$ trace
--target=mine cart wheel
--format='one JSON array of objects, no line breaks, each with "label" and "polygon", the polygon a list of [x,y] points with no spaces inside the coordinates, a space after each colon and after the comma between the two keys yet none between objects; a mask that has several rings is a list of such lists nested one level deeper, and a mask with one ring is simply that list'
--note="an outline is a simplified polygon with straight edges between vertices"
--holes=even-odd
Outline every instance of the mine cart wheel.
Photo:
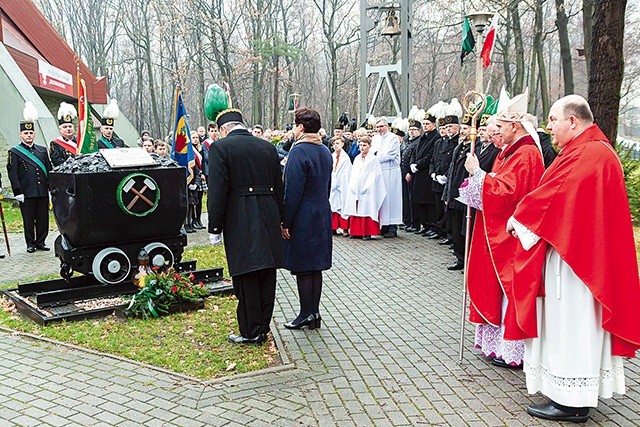
[{"label": "mine cart wheel", "polygon": [[101,250],[95,257],[92,264],[92,271],[95,277],[99,282],[107,284],[116,284],[122,282],[128,277],[131,267],[130,261],[124,252],[118,248],[111,247]]},{"label": "mine cart wheel", "polygon": [[66,280],[70,279],[73,274],[72,265],[66,262],[62,262],[60,268],[60,275],[62,278]]},{"label": "mine cart wheel", "polygon": [[160,242],[154,242],[145,246],[144,249],[149,256],[149,263],[151,267],[166,268],[171,267],[174,263],[174,257],[172,251],[164,244]]}]

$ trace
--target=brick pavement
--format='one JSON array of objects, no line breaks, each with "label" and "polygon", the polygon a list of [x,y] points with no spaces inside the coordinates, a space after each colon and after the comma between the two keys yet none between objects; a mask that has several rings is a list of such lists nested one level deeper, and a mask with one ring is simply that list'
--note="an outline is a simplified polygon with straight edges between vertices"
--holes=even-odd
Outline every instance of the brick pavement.
[{"label": "brick pavement", "polygon": [[[291,364],[262,372],[219,381],[200,382],[121,359],[0,332],[0,396],[0,425],[159,426],[250,425],[319,426],[454,425],[484,426],[557,425],[529,417],[523,410],[532,399],[526,394],[523,372],[495,368],[471,349],[472,328],[468,327],[465,362],[457,363],[459,309],[462,274],[443,269],[454,257],[433,241],[402,233],[401,238],[366,242],[334,237],[334,268],[326,273],[322,304],[323,328],[315,331],[290,331],[279,327],[297,312],[296,280],[286,271],[279,272],[275,324]],[[626,363],[628,395],[601,402],[597,411],[593,411],[589,425],[640,425],[640,364],[635,360]],[[37,253],[43,262],[28,257],[32,273],[56,272],[57,262],[51,270],[45,254]],[[206,242],[206,234],[200,231],[194,240]],[[6,281],[5,264],[0,264],[2,281]]]}]

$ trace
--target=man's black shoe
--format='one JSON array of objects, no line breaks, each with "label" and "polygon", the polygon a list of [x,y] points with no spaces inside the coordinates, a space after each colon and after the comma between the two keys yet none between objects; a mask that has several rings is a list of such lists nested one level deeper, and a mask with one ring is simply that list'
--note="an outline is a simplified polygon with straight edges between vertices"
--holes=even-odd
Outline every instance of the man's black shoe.
[{"label": "man's black shoe", "polygon": [[434,232],[434,235],[430,236],[424,236],[431,240],[435,240],[441,238],[441,235],[436,232]]},{"label": "man's black shoe", "polygon": [[40,245],[42,246],[37,246],[36,248],[37,250],[46,251],[50,251],[50,248],[45,245]]},{"label": "man's black shoe", "polygon": [[438,238],[438,234],[434,231],[432,230],[428,230],[421,234],[425,237],[430,238]]},{"label": "man's black shoe", "polygon": [[383,234],[384,239],[385,238],[392,238],[397,237],[397,233],[394,231],[389,231]]},{"label": "man's black shoe", "polygon": [[406,232],[410,233],[414,233],[419,230],[418,229],[411,226],[404,228],[405,233]]},{"label": "man's black shoe", "polygon": [[27,247],[27,252],[30,253],[34,253],[36,250],[36,248],[34,247]]},{"label": "man's black shoe", "polygon": [[0,254],[0,259],[6,258],[5,257],[5,255],[4,254]]},{"label": "man's black shoe", "polygon": [[447,270],[454,271],[459,270],[463,270],[464,266],[465,265],[461,262],[457,262],[448,266],[447,265]]},{"label": "man's black shoe", "polygon": [[253,338],[246,338],[240,335],[232,334],[228,335],[228,341],[235,344],[260,344],[267,340],[267,335],[263,333]]},{"label": "man's black shoe", "polygon": [[448,238],[446,238],[440,242],[439,241],[439,245],[448,245],[452,243],[452,240]]},{"label": "man's black shoe", "polygon": [[495,366],[503,368],[516,369],[522,369],[522,364],[518,365],[512,365],[507,363],[501,358],[499,358],[495,357],[491,359],[491,364]]},{"label": "man's black shoe", "polygon": [[529,405],[527,408],[527,413],[535,417],[555,421],[566,421],[576,423],[583,423],[588,420],[589,408],[573,408],[560,405],[550,400],[548,403],[535,405]]}]

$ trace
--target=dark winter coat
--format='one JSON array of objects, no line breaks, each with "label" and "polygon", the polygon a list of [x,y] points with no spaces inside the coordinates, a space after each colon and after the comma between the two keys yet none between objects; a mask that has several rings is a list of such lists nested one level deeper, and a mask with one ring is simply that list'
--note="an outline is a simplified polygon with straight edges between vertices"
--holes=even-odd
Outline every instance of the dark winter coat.
[{"label": "dark winter coat", "polygon": [[545,165],[545,169],[549,167],[553,161],[557,157],[557,153],[554,148],[552,144],[550,135],[544,132],[538,132],[540,139],[540,143],[543,155],[544,165]]},{"label": "dark winter coat", "polygon": [[[71,153],[62,146],[54,140],[49,142],[50,158],[51,162],[54,167],[58,166],[65,162],[69,157],[74,157],[75,155]],[[75,138],[72,138],[72,140],[75,144]]]},{"label": "dark winter coat", "polygon": [[332,237],[331,212],[329,197],[333,161],[330,153],[326,146],[307,142],[297,142],[290,151],[284,172],[285,186],[283,222],[283,228],[288,228],[291,238],[285,241],[285,267],[294,273],[321,271],[331,268],[332,262]]},{"label": "dark winter coat", "polygon": [[[438,175],[446,175],[452,160],[453,151],[458,144],[459,135],[456,135],[452,138],[447,137],[439,139],[435,145],[434,152],[429,169],[429,177],[433,174]],[[431,184],[432,192],[441,193],[444,191],[444,186],[433,180]]]},{"label": "dark winter coat", "polygon": [[223,232],[229,271],[232,276],[270,268],[281,268],[284,264],[280,225],[283,188],[279,162],[276,148],[268,142],[253,136],[245,129],[238,129],[211,145],[209,152],[208,203],[209,233],[218,234]]},{"label": "dark winter coat", "polygon": [[429,173],[431,161],[433,156],[437,141],[441,139],[439,133],[435,130],[424,134],[420,138],[413,152],[411,163],[416,165],[418,172],[413,174],[411,196],[412,203],[427,204],[435,204],[437,199],[432,189],[432,179]]}]

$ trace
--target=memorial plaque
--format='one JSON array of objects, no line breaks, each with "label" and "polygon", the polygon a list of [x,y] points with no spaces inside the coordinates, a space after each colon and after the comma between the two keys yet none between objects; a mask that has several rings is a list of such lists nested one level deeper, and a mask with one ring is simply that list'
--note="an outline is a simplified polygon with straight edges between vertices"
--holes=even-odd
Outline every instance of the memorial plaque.
[{"label": "memorial plaque", "polygon": [[119,168],[143,166],[157,166],[157,163],[145,149],[138,147],[133,148],[100,149],[100,152],[111,168]]}]

